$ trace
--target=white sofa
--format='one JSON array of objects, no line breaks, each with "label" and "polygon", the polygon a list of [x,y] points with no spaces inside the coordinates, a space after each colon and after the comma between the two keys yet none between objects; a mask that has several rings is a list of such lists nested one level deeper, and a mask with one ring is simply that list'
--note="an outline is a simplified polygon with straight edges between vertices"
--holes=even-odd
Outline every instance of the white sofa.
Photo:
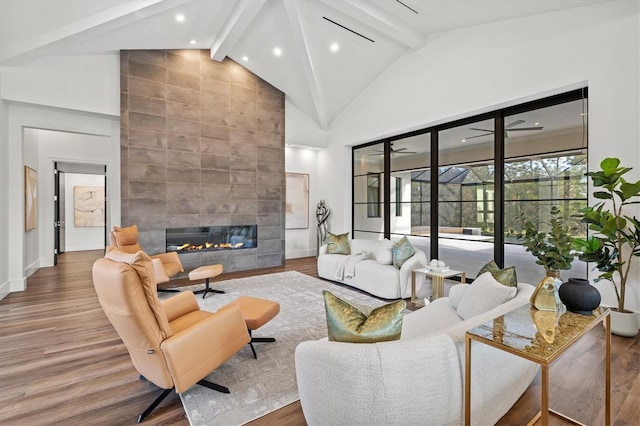
[{"label": "white sofa", "polygon": [[[404,316],[401,340],[371,344],[353,344],[324,340],[302,342],[296,349],[295,362],[300,401],[308,425],[461,425],[464,421],[464,337],[466,331],[527,303],[534,289],[530,284],[519,284],[516,297],[490,310],[465,320],[459,317],[454,301],[460,287],[469,284],[458,284],[452,288],[451,297],[439,298],[421,309]],[[472,425],[491,425],[496,423],[513,405],[534,379],[537,369],[536,364],[486,345],[473,342],[472,370]]]},{"label": "white sofa", "polygon": [[[327,254],[327,245],[323,245],[320,249],[317,264],[318,273],[320,277],[357,288],[376,296],[387,299],[409,298],[411,294],[411,270],[425,267],[427,263],[426,255],[423,251],[414,247],[415,253],[398,269],[392,265],[392,251],[393,242],[386,240],[353,239],[349,241],[351,254],[366,252],[370,254],[368,259],[362,260],[355,265],[355,275],[351,277],[344,277],[340,280],[336,275],[339,259],[344,259],[346,255],[340,254]],[[420,289],[423,280],[417,280],[416,291]]]}]

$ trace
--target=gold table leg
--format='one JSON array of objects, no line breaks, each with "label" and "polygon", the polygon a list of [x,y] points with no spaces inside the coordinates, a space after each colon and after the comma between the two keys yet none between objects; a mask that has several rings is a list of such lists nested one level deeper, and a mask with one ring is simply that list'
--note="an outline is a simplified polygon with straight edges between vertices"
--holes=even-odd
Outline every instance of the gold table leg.
[{"label": "gold table leg", "polygon": [[411,304],[414,308],[416,305],[416,273],[413,269],[411,272]]},{"label": "gold table leg", "polygon": [[471,379],[471,340],[467,335],[465,338],[465,382],[464,405],[464,418],[465,426],[470,426],[471,422]]},{"label": "gold table leg", "polygon": [[433,276],[432,279],[432,287],[433,299],[441,298],[444,294],[444,277],[438,276]]},{"label": "gold table leg", "polygon": [[548,420],[549,408],[548,403],[549,381],[549,373],[547,365],[542,365],[541,368],[541,422],[541,426],[548,426]]},{"label": "gold table leg", "polygon": [[606,316],[604,321],[605,335],[605,356],[606,360],[605,367],[605,425],[608,426],[610,425],[611,412],[610,396],[611,388],[611,378],[610,380],[611,372],[611,334],[610,323],[611,319],[610,314]]}]

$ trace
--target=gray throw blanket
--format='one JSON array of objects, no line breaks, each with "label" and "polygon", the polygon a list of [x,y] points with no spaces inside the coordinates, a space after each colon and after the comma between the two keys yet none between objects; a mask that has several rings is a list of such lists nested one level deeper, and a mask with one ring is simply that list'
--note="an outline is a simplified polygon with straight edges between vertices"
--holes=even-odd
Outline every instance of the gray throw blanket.
[{"label": "gray throw blanket", "polygon": [[342,280],[346,278],[351,278],[355,277],[355,272],[356,264],[361,261],[367,259],[369,256],[369,252],[364,251],[354,254],[345,256],[337,262],[336,271],[335,275],[337,280]]}]

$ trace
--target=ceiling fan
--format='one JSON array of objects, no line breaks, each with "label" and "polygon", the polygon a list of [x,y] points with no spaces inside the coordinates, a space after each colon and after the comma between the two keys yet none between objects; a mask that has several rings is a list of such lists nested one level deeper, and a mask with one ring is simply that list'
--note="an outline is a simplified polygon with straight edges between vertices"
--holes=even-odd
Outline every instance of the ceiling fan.
[{"label": "ceiling fan", "polygon": [[[408,151],[408,148],[404,147],[403,148],[395,149],[394,150],[393,145],[392,143],[390,147],[391,155],[398,154],[415,154],[418,152],[414,151]],[[384,150],[372,150],[377,153],[375,154],[368,154],[371,155],[380,155],[384,154]]]},{"label": "ceiling fan", "polygon": [[[514,127],[524,123],[525,123],[525,120],[516,120],[504,126],[505,132],[505,138],[508,137],[508,132],[513,131],[535,131],[542,130],[544,126],[520,127]],[[468,137],[464,139],[469,139],[481,137],[494,134],[494,130],[475,128],[469,128],[469,130],[480,131],[485,133],[478,135]]]}]

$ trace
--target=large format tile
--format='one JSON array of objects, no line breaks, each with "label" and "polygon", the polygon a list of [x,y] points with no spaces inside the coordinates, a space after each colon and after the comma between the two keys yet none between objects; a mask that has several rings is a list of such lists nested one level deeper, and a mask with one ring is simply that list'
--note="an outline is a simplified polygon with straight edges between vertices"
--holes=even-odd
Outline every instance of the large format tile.
[{"label": "large format tile", "polygon": [[182,50],[178,51],[123,51],[121,58],[121,187],[123,221],[139,222],[143,228],[145,241],[156,250],[164,251],[165,227],[257,224],[265,228],[261,238],[263,248],[234,253],[223,251],[214,254],[202,253],[182,255],[189,266],[205,263],[227,262],[228,268],[254,268],[258,265],[280,265],[284,258],[284,197],[285,193],[284,162],[284,94],[228,58],[220,63],[210,60],[208,50]]}]

